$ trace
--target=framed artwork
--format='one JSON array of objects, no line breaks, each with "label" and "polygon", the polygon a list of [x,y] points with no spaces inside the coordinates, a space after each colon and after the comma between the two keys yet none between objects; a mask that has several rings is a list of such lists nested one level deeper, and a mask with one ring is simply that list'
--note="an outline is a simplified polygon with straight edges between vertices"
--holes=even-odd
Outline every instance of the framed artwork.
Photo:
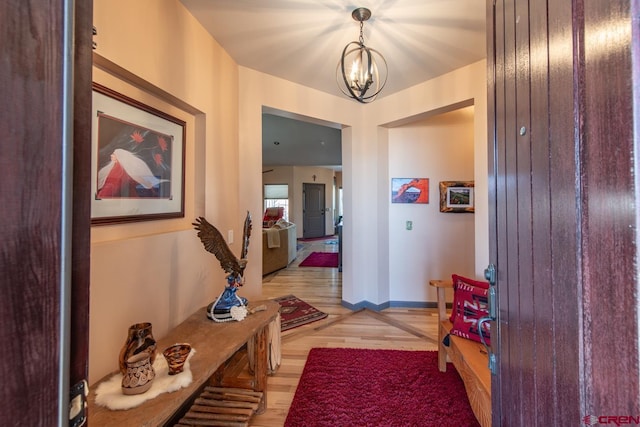
[{"label": "framed artwork", "polygon": [[440,197],[440,211],[448,213],[474,213],[474,181],[444,181],[439,183]]},{"label": "framed artwork", "polygon": [[429,204],[429,178],[392,178],[391,187],[391,195],[392,203]]},{"label": "framed artwork", "polygon": [[98,225],[184,217],[184,167],[186,126],[185,122],[147,105],[98,84],[93,83],[93,93],[91,191],[91,223]]}]

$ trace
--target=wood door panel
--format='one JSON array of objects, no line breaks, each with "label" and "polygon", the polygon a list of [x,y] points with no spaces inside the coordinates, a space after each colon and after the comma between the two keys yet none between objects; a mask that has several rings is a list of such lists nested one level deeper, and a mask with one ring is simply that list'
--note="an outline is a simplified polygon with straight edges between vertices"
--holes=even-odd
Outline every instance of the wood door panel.
[{"label": "wood door panel", "polygon": [[515,55],[514,59],[515,79],[515,109],[514,136],[510,142],[515,158],[516,182],[511,196],[516,214],[512,236],[517,252],[514,279],[509,285],[513,298],[509,299],[513,305],[509,308],[510,316],[510,334],[518,338],[512,350],[518,357],[518,373],[520,377],[518,403],[520,409],[514,425],[526,425],[528,420],[537,418],[536,365],[540,353],[535,340],[536,334],[536,319],[533,305],[535,294],[538,290],[534,277],[533,238],[533,206],[544,193],[536,193],[532,187],[532,153],[542,148],[538,141],[534,141],[531,131],[531,103],[536,94],[532,93],[531,86],[530,65],[529,0],[516,0],[515,5]]},{"label": "wood door panel", "polygon": [[575,88],[577,83],[574,68],[576,62],[574,49],[572,23],[574,19],[571,2],[567,1],[548,2],[549,66],[547,70],[549,83],[549,118],[548,122],[549,142],[549,155],[550,203],[549,216],[552,227],[550,238],[550,252],[552,256],[550,290],[548,304],[552,309],[553,326],[553,352],[555,366],[553,388],[555,401],[568,403],[555,406],[554,418],[568,424],[574,424],[584,416],[581,412],[579,347],[581,343],[579,308],[581,302],[578,290],[579,272],[578,225],[576,195],[577,168],[576,163],[576,139],[578,135],[575,112]]},{"label": "wood door panel", "polygon": [[[60,388],[66,381],[66,348],[61,346],[62,315],[62,289],[71,267],[72,299],[82,293],[81,299],[88,302],[89,278],[90,231],[87,223],[89,199],[81,189],[89,183],[85,162],[87,149],[79,146],[72,163],[77,163],[73,180],[81,182],[74,205],[73,245],[62,235],[63,212],[68,212],[73,206],[63,206],[63,183],[67,176],[63,159],[65,151],[64,80],[63,65],[77,65],[74,104],[76,112],[84,111],[90,114],[91,46],[92,1],[76,2],[75,19],[84,25],[84,30],[76,34],[76,48],[81,43],[88,43],[87,47],[74,53],[75,64],[64,64],[64,32],[71,23],[64,18],[65,2],[61,0],[46,2],[27,0],[9,0],[0,3],[0,38],[3,42],[3,59],[0,63],[0,92],[4,101],[0,106],[0,134],[4,137],[0,159],[3,176],[0,185],[3,224],[0,234],[3,243],[0,264],[2,275],[0,314],[0,340],[3,345],[0,372],[3,383],[0,393],[3,409],[0,413],[0,425],[58,425],[68,408],[61,404]],[[71,355],[71,365],[79,363],[78,378],[86,378],[88,339],[72,340],[77,360]],[[79,114],[73,129],[76,138],[88,146],[90,138],[90,116]],[[81,307],[82,317],[71,319],[75,327],[88,329],[88,303]],[[64,259],[62,249],[72,246],[71,260]]]},{"label": "wood door panel", "polygon": [[519,208],[517,187],[519,177],[518,164],[517,125],[517,57],[516,34],[516,5],[514,1],[505,1],[503,5],[504,29],[503,61],[504,73],[503,77],[505,106],[504,113],[504,139],[498,148],[505,151],[500,156],[503,163],[497,170],[504,178],[504,203],[497,206],[503,211],[504,227],[510,232],[504,233],[503,256],[498,262],[499,269],[504,271],[503,275],[499,274],[498,287],[501,296],[500,306],[506,310],[499,320],[502,326],[501,345],[500,349],[501,359],[500,375],[504,379],[508,379],[508,383],[503,382],[502,425],[522,425],[523,397],[522,383],[524,371],[520,369],[522,365],[522,340],[527,338],[520,333],[518,313],[512,310],[520,304],[519,250],[517,237]]},{"label": "wood door panel", "polygon": [[34,425],[34,420],[43,425],[58,425],[57,400],[59,355],[59,314],[61,190],[61,107],[62,55],[56,55],[61,44],[62,10],[56,8],[54,2],[45,4],[35,1],[12,0],[0,3],[0,38],[3,42],[3,59],[0,63],[0,82],[3,101],[0,105],[0,134],[4,137],[0,160],[3,176],[0,186],[3,201],[1,209],[3,222],[1,234],[2,246],[0,269],[2,276],[2,302],[0,310],[0,339],[3,349],[0,365],[0,376],[5,384],[0,389],[0,398],[4,410],[0,412],[0,425]]},{"label": "wood door panel", "polygon": [[70,358],[69,375],[70,387],[88,377],[89,321],[90,287],[90,248],[91,152],[92,79],[92,41],[93,1],[80,1],[75,3],[75,49],[74,82],[73,195],[71,292],[70,343]]},{"label": "wood door panel", "polygon": [[[495,112],[494,117],[489,113],[487,138],[488,154],[488,204],[489,224],[489,236],[494,236],[489,241],[489,256],[491,260],[498,260],[498,246],[497,241],[500,237],[498,233],[498,218],[497,201],[499,196],[497,179],[498,175],[496,171],[498,163],[497,156],[499,152],[497,145],[498,141],[504,139],[496,137],[503,132],[498,122],[498,117],[502,117],[504,103],[501,96],[503,83],[502,74],[499,70],[499,65],[503,62],[496,59],[497,55],[503,51],[496,48],[502,44],[501,32],[496,31],[498,22],[502,22],[501,15],[497,13],[495,4],[487,3],[486,23],[487,33],[487,112]],[[502,421],[500,417],[502,413],[501,406],[502,399],[501,392],[500,375],[492,375],[492,391],[491,395],[492,415],[495,424]],[[500,365],[500,358],[501,326],[499,322],[491,322],[492,334],[492,350],[496,357],[498,368]]]},{"label": "wood door panel", "polygon": [[530,24],[530,56],[531,114],[529,134],[531,149],[531,188],[534,195],[532,214],[532,234],[533,238],[531,242],[532,256],[535,263],[531,279],[533,296],[531,307],[534,311],[535,326],[532,332],[532,341],[535,345],[533,354],[534,364],[530,403],[535,409],[535,416],[546,420],[557,419],[557,406],[549,404],[538,404],[551,398],[557,400],[557,395],[548,396],[549,392],[555,390],[554,384],[555,370],[554,335],[547,331],[553,331],[553,305],[549,303],[554,291],[551,276],[552,267],[551,244],[551,225],[550,216],[551,204],[548,118],[549,114],[548,60],[547,7],[543,2],[533,2],[530,6],[529,20]]},{"label": "wood door panel", "polygon": [[[638,272],[635,260],[637,249],[637,194],[633,192],[637,161],[632,154],[639,148],[634,140],[633,120],[639,121],[629,90],[633,85],[631,15],[631,4],[635,3],[637,13],[640,8],[637,2],[614,0],[607,2],[584,2],[584,69],[583,114],[582,185],[582,225],[585,236],[582,240],[584,278],[585,323],[590,327],[584,331],[587,412],[606,410],[616,414],[640,413],[638,362],[638,299],[630,297],[638,294]],[[624,357],[612,357],[611,349],[616,353]]]},{"label": "wood door panel", "polygon": [[[502,232],[507,228],[506,174],[504,170],[506,151],[505,145],[506,137],[506,86],[505,33],[505,21],[504,0],[496,0],[494,10],[494,30],[495,68],[494,72],[495,78],[495,134],[494,141],[495,151],[489,154],[493,161],[493,177],[495,184],[495,222],[496,226],[495,239],[490,239],[493,246],[492,254],[496,264],[498,279],[507,276],[507,266],[506,233]],[[510,355],[508,351],[501,351],[509,348],[509,335],[507,331],[507,324],[503,324],[503,319],[506,319],[506,307],[508,307],[508,288],[498,285],[498,300],[499,312],[498,321],[494,323],[496,330],[492,343],[493,350],[496,354],[498,375],[492,376],[492,418],[494,425],[509,425],[508,415],[512,412],[502,407],[504,398],[502,394],[503,387],[501,382],[502,378],[509,378],[509,372],[505,369],[510,363]]]},{"label": "wood door panel", "polygon": [[[574,425],[588,415],[622,416],[640,413],[638,343],[638,300],[629,296],[638,295],[637,234],[636,146],[633,131],[639,105],[628,89],[638,85],[639,60],[633,68],[632,51],[640,52],[639,39],[632,39],[631,10],[640,11],[640,0],[611,2],[499,0],[487,3],[489,22],[494,34],[489,44],[489,97],[491,150],[490,157],[492,223],[490,257],[498,264],[498,319],[493,349],[497,352],[498,370],[492,381],[493,420],[495,425],[527,425],[532,420],[541,425]],[[525,126],[527,132],[515,132]]]}]

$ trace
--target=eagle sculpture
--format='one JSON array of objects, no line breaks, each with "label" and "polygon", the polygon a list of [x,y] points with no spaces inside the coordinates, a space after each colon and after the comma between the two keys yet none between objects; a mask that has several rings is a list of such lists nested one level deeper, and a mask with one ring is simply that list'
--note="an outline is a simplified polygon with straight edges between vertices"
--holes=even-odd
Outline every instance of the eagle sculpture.
[{"label": "eagle sculpture", "polygon": [[198,217],[192,225],[198,231],[197,235],[200,239],[204,246],[205,250],[215,255],[220,263],[222,269],[227,273],[227,281],[229,286],[242,286],[243,282],[243,275],[247,262],[248,249],[252,226],[250,213],[248,211],[244,222],[243,233],[242,248],[240,258],[236,258],[230,249],[222,235],[216,227],[211,224],[203,217]]},{"label": "eagle sculpture", "polygon": [[240,259],[234,256],[222,235],[216,227],[211,224],[203,217],[198,217],[192,225],[198,231],[197,235],[208,252],[213,253],[220,263],[221,267],[227,273],[227,282],[224,290],[216,300],[207,306],[207,317],[218,322],[224,322],[234,320],[242,320],[247,314],[246,306],[248,302],[246,298],[237,296],[236,292],[239,286],[243,285],[244,280],[243,275],[247,262],[247,255],[252,225],[250,213],[248,211],[244,224],[242,247]]}]

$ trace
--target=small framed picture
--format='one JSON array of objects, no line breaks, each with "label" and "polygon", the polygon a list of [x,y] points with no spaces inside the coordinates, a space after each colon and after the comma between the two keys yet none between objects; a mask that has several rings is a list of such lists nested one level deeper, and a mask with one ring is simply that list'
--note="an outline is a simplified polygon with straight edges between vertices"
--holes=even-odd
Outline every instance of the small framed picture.
[{"label": "small framed picture", "polygon": [[444,181],[439,183],[440,197],[440,211],[447,213],[474,213],[474,181]]}]

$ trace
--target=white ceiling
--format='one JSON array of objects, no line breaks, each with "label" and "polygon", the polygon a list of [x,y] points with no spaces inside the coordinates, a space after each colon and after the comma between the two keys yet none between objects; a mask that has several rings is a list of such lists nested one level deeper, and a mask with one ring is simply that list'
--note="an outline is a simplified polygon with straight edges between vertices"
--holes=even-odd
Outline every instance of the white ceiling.
[{"label": "white ceiling", "polygon": [[[344,46],[351,41],[357,41],[359,34],[359,23],[350,16],[356,7],[368,7],[373,15],[364,25],[365,45],[380,51],[389,65],[388,80],[378,99],[485,58],[486,54],[485,13],[485,0],[360,0],[348,3],[341,0],[180,0],[184,5],[239,65],[339,96],[344,96],[336,85],[336,67]],[[273,144],[272,140],[262,144]]]}]

